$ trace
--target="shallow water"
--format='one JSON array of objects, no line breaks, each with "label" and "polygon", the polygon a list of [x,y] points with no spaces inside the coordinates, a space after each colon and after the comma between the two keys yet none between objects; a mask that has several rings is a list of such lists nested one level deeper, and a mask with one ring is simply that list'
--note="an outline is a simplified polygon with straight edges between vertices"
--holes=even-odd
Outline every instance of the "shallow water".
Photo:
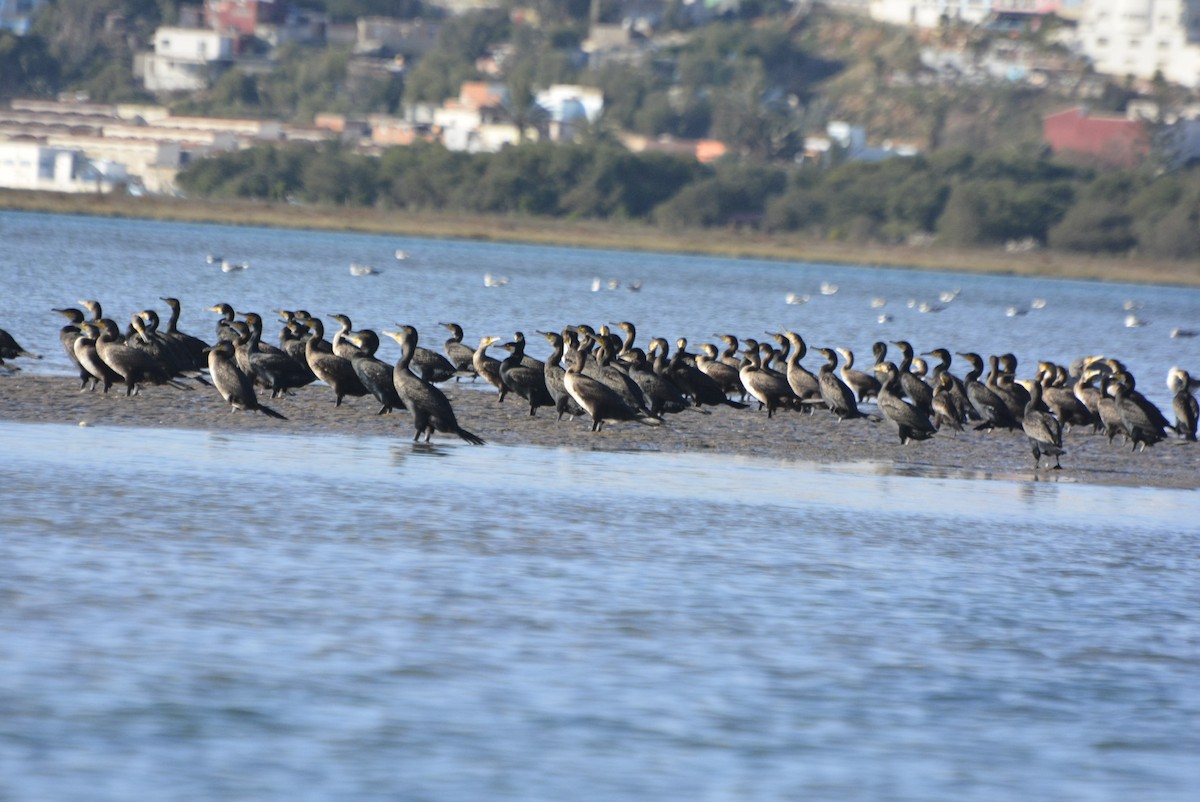
[{"label": "shallow water", "polygon": [[[385,439],[0,423],[0,799],[501,799],[1190,800],[1200,783],[1200,568],[1197,563],[1197,492],[1030,482],[937,473],[919,465],[775,463],[747,458],[410,443]],[[747,337],[777,326],[799,329],[812,346],[843,343],[866,355],[873,340],[908,338],[918,347],[1017,353],[1023,364],[1104,352],[1127,361],[1160,404],[1171,364],[1194,368],[1195,340],[1169,338],[1170,327],[1200,329],[1200,293],[1196,290],[165,223],[0,212],[0,325],[47,358],[23,364],[30,373],[68,373],[51,308],[95,296],[119,320],[169,294],[184,300],[184,330],[211,333],[217,301],[268,314],[279,307],[350,313],[359,327],[414,323],[436,345],[442,319],[463,323],[469,336],[630,319],[642,334],[710,341],[715,330]],[[938,314],[906,306],[956,288],[962,292]],[[252,266],[226,275],[205,260],[210,251]],[[1135,301],[1146,327],[1124,328],[1124,301]],[[351,277],[350,261],[378,265],[379,276]],[[618,279],[621,289],[591,292],[593,278]],[[484,287],[484,273],[510,277],[506,287]],[[808,304],[786,305],[786,292],[811,293]]]},{"label": "shallow water", "polygon": [[0,423],[5,503],[0,510],[0,662],[0,797],[18,799],[516,799],[837,799],[842,800],[1191,799],[1200,777],[1194,757],[1200,747],[1200,589],[1193,492],[888,476],[869,466],[835,468],[689,455],[579,453],[537,448],[438,446],[332,436],[306,437]]}]

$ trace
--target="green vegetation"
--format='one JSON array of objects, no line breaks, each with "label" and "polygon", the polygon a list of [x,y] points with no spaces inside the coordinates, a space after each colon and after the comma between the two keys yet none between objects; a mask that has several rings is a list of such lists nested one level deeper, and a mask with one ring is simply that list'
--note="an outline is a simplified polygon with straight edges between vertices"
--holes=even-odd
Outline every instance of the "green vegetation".
[{"label": "green vegetation", "polygon": [[927,157],[848,163],[832,169],[793,169],[736,159],[704,167],[689,159],[653,153],[635,154],[603,142],[576,146],[530,143],[491,154],[460,154],[432,144],[387,149],[381,157],[364,156],[339,145],[262,146],[200,160],[179,176],[179,184],[192,196],[219,199],[254,199],[415,211],[526,215],[568,219],[649,220],[669,230],[749,227],[859,245],[894,244],[930,239],[954,247],[994,247],[1017,241],[1084,253],[1139,253],[1162,259],[1192,259],[1200,256],[1200,167],[1156,177],[1128,172],[1099,173],[1038,158],[1002,153],[939,152]]}]

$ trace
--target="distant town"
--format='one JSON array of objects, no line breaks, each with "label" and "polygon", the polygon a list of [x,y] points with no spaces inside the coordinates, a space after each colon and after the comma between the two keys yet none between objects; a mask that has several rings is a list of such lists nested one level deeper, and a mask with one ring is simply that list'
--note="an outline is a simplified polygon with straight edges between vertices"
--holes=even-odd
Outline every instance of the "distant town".
[{"label": "distant town", "polygon": [[[523,26],[539,26],[539,7],[482,0],[431,0],[439,15],[405,19],[366,15],[348,23],[283,0],[208,0],[199,6],[180,5],[176,22],[158,27],[144,49],[135,53],[131,70],[145,93],[160,102],[96,102],[84,93],[61,93],[54,97],[12,97],[0,107],[0,187],[65,192],[179,193],[176,176],[198,159],[263,143],[338,142],[366,155],[419,142],[439,143],[451,152],[490,153],[527,141],[572,142],[605,122],[607,94],[585,79],[611,63],[655,70],[684,33],[662,29],[667,14],[686,15],[687,30],[695,32],[739,14],[736,0],[636,1],[591,4],[585,38],[570,47],[584,81],[532,86],[524,114],[513,114],[517,100],[504,76],[512,42],[491,42],[475,63],[476,75],[438,102],[406,99],[389,113],[316,112],[305,121],[182,114],[172,109],[174,99],[209,90],[230,70],[268,70],[274,50],[289,44],[348,47],[356,70],[402,81],[408,69],[437,47],[440,26],[459,15],[502,9]],[[1015,86],[1034,92],[1070,82],[1060,108],[1041,116],[1041,142],[1054,154],[1081,159],[1100,168],[1133,168],[1158,148],[1167,166],[1182,166],[1200,157],[1200,104],[1191,101],[1200,85],[1200,0],[1105,2],[1098,0],[799,0],[779,5],[791,21],[816,12],[843,16],[847,22],[905,28],[921,43],[918,65],[905,71],[891,69],[887,81],[916,88],[944,83]],[[936,146],[929,136],[882,134],[854,118],[814,120],[810,114],[797,145],[778,156],[795,163],[909,157]],[[632,152],[663,150],[707,164],[744,151],[740,143],[715,136],[689,137],[617,128],[615,138]],[[0,0],[0,30],[25,37],[43,1]],[[1115,80],[1129,93],[1119,112],[1093,108],[1087,99]],[[1162,87],[1174,87],[1173,100],[1165,102]],[[1035,46],[1028,34],[1044,31]]]}]

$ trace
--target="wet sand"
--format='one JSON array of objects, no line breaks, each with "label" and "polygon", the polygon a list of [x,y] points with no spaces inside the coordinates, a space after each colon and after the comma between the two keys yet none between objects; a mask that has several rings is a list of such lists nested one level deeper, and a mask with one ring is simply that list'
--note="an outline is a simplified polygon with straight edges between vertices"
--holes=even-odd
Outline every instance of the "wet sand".
[{"label": "wet sand", "polygon": [[[462,426],[493,444],[627,452],[703,453],[835,466],[839,464],[886,473],[942,477],[1071,482],[1105,485],[1200,489],[1200,446],[1170,438],[1140,453],[1079,428],[1064,435],[1063,470],[1035,469],[1027,438],[1015,432],[972,432],[938,434],[933,440],[902,445],[890,425],[859,420],[841,422],[821,409],[813,415],[783,410],[769,420],[765,411],[722,407],[669,415],[662,426],[608,422],[600,433],[591,432],[588,418],[557,421],[551,409],[542,408],[531,418],[527,404],[512,396],[498,404],[496,392],[481,381],[443,384]],[[23,422],[290,433],[312,436],[326,433],[410,441],[414,432],[408,412],[377,415],[378,405],[372,398],[348,398],[337,408],[330,388],[318,384],[302,388],[278,399],[261,399],[289,419],[280,421],[259,413],[233,412],[212,387],[198,386],[188,391],[152,386],[129,398],[116,386],[108,393],[79,391],[74,377],[21,373],[0,377],[0,419]],[[432,441],[468,446],[454,436],[437,433]]]}]

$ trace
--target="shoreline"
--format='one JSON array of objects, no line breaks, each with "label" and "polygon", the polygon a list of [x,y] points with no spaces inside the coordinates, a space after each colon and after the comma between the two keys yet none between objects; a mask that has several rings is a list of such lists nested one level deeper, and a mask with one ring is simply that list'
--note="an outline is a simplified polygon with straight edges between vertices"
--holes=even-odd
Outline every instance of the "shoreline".
[{"label": "shoreline", "polygon": [[[857,420],[838,422],[835,417],[820,410],[814,415],[782,410],[769,420],[765,412],[722,407],[667,415],[662,426],[609,422],[601,433],[591,433],[588,418],[555,420],[551,409],[541,407],[532,418],[527,404],[513,396],[499,404],[495,391],[481,381],[440,384],[453,404],[460,424],[492,445],[552,447],[579,451],[689,453],[825,465],[879,465],[888,473],[947,478],[1064,482],[1105,486],[1200,490],[1196,444],[1170,438],[1136,455],[1116,441],[1111,447],[1103,436],[1077,430],[1064,434],[1063,470],[1035,469],[1026,436],[1012,432],[939,434],[931,440],[902,446],[890,425]],[[308,436],[332,434],[383,438],[395,443],[412,442],[413,430],[408,412],[378,415],[374,398],[348,398],[336,408],[330,389],[315,383],[279,399],[259,398],[289,420],[275,420],[258,413],[231,412],[214,388],[197,385],[189,391],[151,385],[129,399],[115,385],[109,393],[77,391],[78,380],[72,376],[17,373],[0,378],[0,418],[11,422],[291,434]],[[432,443],[468,446],[455,436],[437,433]]]},{"label": "shoreline", "polygon": [[1200,286],[1200,271],[1193,262],[1172,262],[1108,256],[1088,256],[1040,250],[1015,255],[999,250],[962,250],[936,246],[856,245],[746,229],[702,229],[671,231],[640,223],[389,211],[370,208],[339,208],[260,202],[185,200],[171,198],[65,194],[0,189],[0,210],[196,223],[351,232],[356,233],[700,255],[720,257],[823,263],[931,271],[947,271],[1111,282]]}]

